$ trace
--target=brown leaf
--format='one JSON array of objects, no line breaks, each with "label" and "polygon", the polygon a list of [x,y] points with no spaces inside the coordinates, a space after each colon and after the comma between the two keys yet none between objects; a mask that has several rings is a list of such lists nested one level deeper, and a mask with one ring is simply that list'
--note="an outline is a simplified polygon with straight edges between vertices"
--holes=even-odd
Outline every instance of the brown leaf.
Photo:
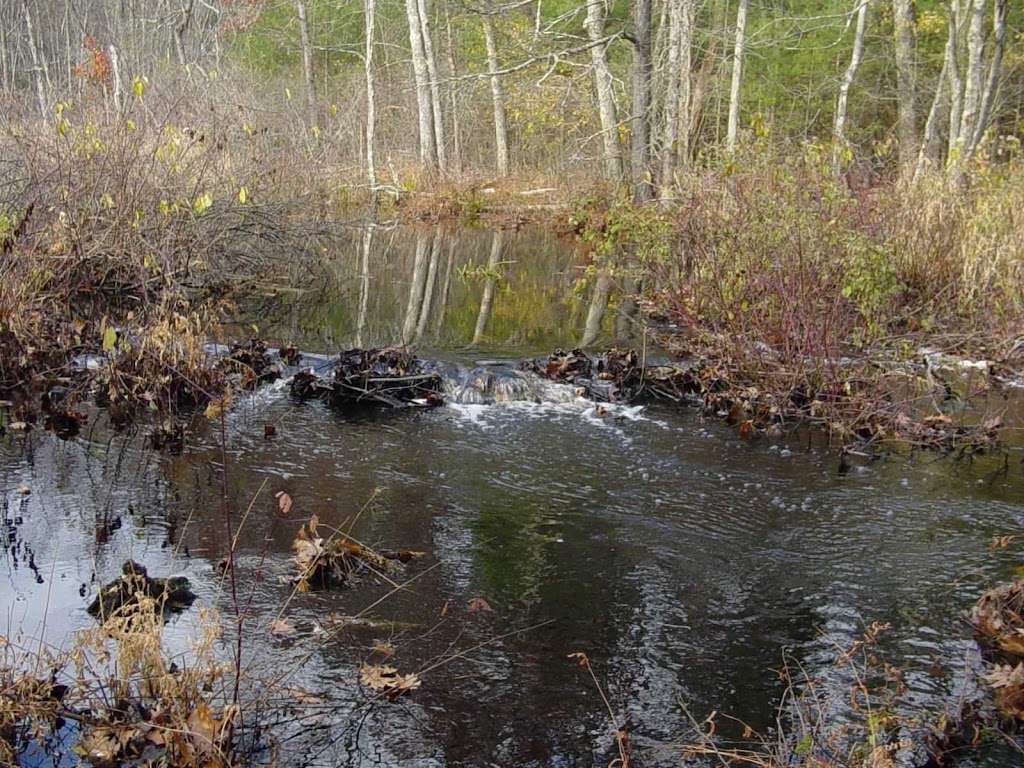
[{"label": "brown leaf", "polygon": [[467,608],[470,613],[474,613],[478,611],[489,612],[493,612],[492,608],[484,598],[479,596],[471,599],[467,604]]},{"label": "brown leaf", "polygon": [[392,698],[396,697],[417,689],[421,686],[421,679],[414,673],[402,675],[394,667],[385,665],[364,665],[360,669],[360,679],[362,683],[373,690],[382,691]]}]

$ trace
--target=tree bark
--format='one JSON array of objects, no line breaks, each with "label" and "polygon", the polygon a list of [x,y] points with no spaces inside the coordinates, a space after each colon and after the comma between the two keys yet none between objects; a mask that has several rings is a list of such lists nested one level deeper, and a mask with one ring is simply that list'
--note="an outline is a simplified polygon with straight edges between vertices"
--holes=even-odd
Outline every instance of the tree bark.
[{"label": "tree bark", "polygon": [[949,72],[951,66],[956,66],[955,60],[956,52],[955,28],[950,26],[951,35],[947,38],[942,69],[938,78],[935,95],[927,117],[914,175],[914,180],[917,181],[927,168],[932,158],[932,149],[938,138],[940,113],[946,100],[949,83]]},{"label": "tree bark", "polygon": [[623,171],[622,157],[618,133],[618,122],[612,86],[612,78],[607,62],[605,47],[596,43],[604,37],[604,21],[603,0],[587,0],[585,25],[589,39],[593,45],[590,50],[602,137],[604,173],[608,181],[621,182]]},{"label": "tree bark", "polygon": [[376,212],[377,198],[377,183],[374,146],[375,140],[376,116],[376,109],[375,86],[373,72],[373,63],[375,24],[375,0],[364,0],[365,46],[364,61],[366,88],[366,125],[365,132],[367,180],[369,184],[371,207]]},{"label": "tree bark", "polygon": [[429,79],[429,87],[433,125],[435,151],[439,168],[442,172],[447,170],[444,123],[440,94],[440,82],[434,49],[432,32],[430,24],[426,0],[418,0],[418,13],[420,21],[424,55],[425,62]]},{"label": "tree bark", "polygon": [[35,77],[37,97],[41,114],[44,118],[48,113],[47,105],[48,98],[42,62],[37,45],[33,23],[27,1],[23,6],[23,14],[26,25],[28,42]]},{"label": "tree bark", "polygon": [[968,0],[969,23],[968,34],[968,59],[964,87],[963,105],[954,162],[958,164],[963,154],[967,151],[975,130],[981,101],[984,37],[984,13],[986,0]]},{"label": "tree bark", "polygon": [[745,33],[748,10],[749,0],[740,0],[737,14],[730,95],[727,129],[726,148],[729,154],[734,153],[737,141],[743,60],[745,47]]},{"label": "tree bark", "polygon": [[692,120],[691,109],[692,77],[692,58],[693,38],[696,10],[696,0],[684,0],[680,38],[679,79],[679,111],[677,145],[677,161],[684,166],[689,164],[691,151]]},{"label": "tree bark", "polygon": [[452,29],[447,0],[445,0],[444,8],[446,32],[446,53],[449,79],[448,90],[448,108],[451,118],[453,161],[456,172],[461,172],[463,168],[463,163],[459,114],[459,110],[455,80],[456,76],[456,67],[455,52]]},{"label": "tree bark", "polygon": [[858,4],[854,43],[850,61],[843,77],[838,95],[833,134],[833,169],[837,174],[841,168],[842,155],[847,145],[845,130],[847,115],[849,91],[853,83],[863,55],[864,39],[867,13],[870,0],[857,0]]},{"label": "tree bark", "polygon": [[947,162],[951,161],[954,156],[959,139],[959,130],[962,117],[963,97],[963,86],[959,64],[959,42],[961,25],[960,6],[960,0],[951,0],[947,49],[947,53],[950,57],[950,65],[947,73],[950,96],[949,129],[947,152]]},{"label": "tree bark", "polygon": [[418,324],[422,306],[427,269],[427,234],[421,230],[417,230],[416,234],[413,270],[410,285],[410,290],[402,332],[402,339],[404,344],[410,344],[414,339]]},{"label": "tree bark", "polygon": [[303,68],[303,75],[306,94],[307,110],[307,119],[316,121],[315,93],[314,88],[312,62],[312,51],[307,20],[305,4],[303,0],[294,0],[298,19]]},{"label": "tree bark", "polygon": [[917,155],[916,136],[916,83],[914,53],[915,42],[913,0],[893,0],[895,58],[897,71],[897,95],[898,103],[897,136],[901,166],[906,170],[912,167]]},{"label": "tree bark", "polygon": [[606,270],[602,270],[597,276],[594,286],[591,302],[589,306],[583,334],[578,345],[582,348],[588,347],[594,343],[600,335],[603,316],[607,308],[612,279]]},{"label": "tree bark", "polygon": [[632,4],[633,32],[633,63],[632,70],[633,88],[631,153],[633,189],[634,202],[646,202],[652,198],[653,188],[649,164],[650,140],[650,114],[652,66],[651,57],[651,0],[634,0]]},{"label": "tree bark", "polygon": [[495,35],[491,15],[485,11],[482,17],[486,46],[488,68],[492,98],[495,138],[495,150],[497,170],[500,176],[506,176],[509,171],[509,156],[507,132],[507,125],[502,82],[498,74],[499,68]]},{"label": "tree bark", "polygon": [[993,47],[991,61],[977,121],[969,149],[969,154],[973,154],[979,145],[989,124],[993,105],[998,91],[1006,33],[1006,16],[1007,0],[994,0],[993,19]]},{"label": "tree bark", "polygon": [[666,82],[663,113],[664,121],[662,141],[662,161],[659,181],[660,187],[660,195],[663,200],[670,197],[674,182],[679,126],[680,82],[682,75],[680,70],[683,5],[684,0],[667,0],[668,12],[668,32],[666,74]]},{"label": "tree bark", "polygon": [[437,168],[437,156],[434,132],[429,79],[422,37],[422,27],[420,21],[417,0],[405,0],[410,42],[411,56],[417,102],[418,118],[419,151],[421,163],[428,168]]}]

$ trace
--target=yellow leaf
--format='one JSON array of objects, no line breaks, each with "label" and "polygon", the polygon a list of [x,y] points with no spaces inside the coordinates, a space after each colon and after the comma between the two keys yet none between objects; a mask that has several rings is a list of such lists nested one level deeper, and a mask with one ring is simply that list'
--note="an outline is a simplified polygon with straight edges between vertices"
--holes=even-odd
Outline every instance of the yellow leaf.
[{"label": "yellow leaf", "polygon": [[104,352],[112,351],[115,347],[117,340],[117,332],[113,327],[107,326],[103,333],[102,342],[102,348]]},{"label": "yellow leaf", "polygon": [[239,190],[238,195],[238,199],[241,204],[246,204],[248,197],[248,193],[246,187],[242,186]]}]

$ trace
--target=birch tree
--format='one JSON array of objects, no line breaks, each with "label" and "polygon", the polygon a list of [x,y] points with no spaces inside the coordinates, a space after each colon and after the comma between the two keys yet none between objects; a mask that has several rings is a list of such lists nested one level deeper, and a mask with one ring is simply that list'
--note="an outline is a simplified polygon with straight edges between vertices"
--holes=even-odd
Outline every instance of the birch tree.
[{"label": "birch tree", "polygon": [[433,114],[429,78],[422,35],[422,28],[417,0],[405,0],[412,64],[416,95],[418,119],[419,153],[421,163],[428,168],[437,168],[438,159],[435,140]]},{"label": "birch tree", "polygon": [[585,26],[591,45],[590,49],[591,63],[594,79],[603,150],[603,164],[605,177],[611,181],[621,181],[623,172],[622,157],[618,135],[618,122],[612,84],[612,77],[607,62],[605,46],[600,43],[604,36],[604,0],[587,0]]},{"label": "birch tree", "polygon": [[870,0],[857,0],[854,43],[849,64],[843,75],[838,95],[833,132],[833,167],[836,174],[840,170],[842,157],[846,150],[847,144],[845,129],[847,114],[849,93],[862,59],[867,14]]},{"label": "birch tree", "polygon": [[735,36],[727,129],[726,146],[728,154],[734,153],[737,141],[743,61],[745,49],[745,35],[749,0],[739,0],[735,30]]},{"label": "birch tree", "polygon": [[985,86],[981,100],[981,105],[969,149],[970,155],[976,150],[988,128],[994,102],[998,91],[1006,33],[1006,22],[1007,0],[994,0],[993,17],[993,39],[992,54]]},{"label": "birch tree", "polygon": [[663,114],[664,122],[662,141],[662,158],[660,179],[661,197],[667,199],[673,186],[679,125],[680,83],[683,74],[680,69],[683,5],[685,0],[668,0],[668,44],[666,74],[666,83]]},{"label": "birch tree", "polygon": [[985,0],[967,0],[969,17],[968,32],[967,69],[965,74],[963,90],[963,105],[956,147],[954,151],[954,164],[958,164],[974,134],[981,102],[983,62]]},{"label": "birch tree", "polygon": [[440,170],[445,171],[447,167],[444,124],[440,93],[440,82],[434,49],[433,40],[426,0],[417,0],[417,8],[421,29],[421,36],[423,47],[424,61],[429,82],[429,89],[434,140],[434,149]]}]

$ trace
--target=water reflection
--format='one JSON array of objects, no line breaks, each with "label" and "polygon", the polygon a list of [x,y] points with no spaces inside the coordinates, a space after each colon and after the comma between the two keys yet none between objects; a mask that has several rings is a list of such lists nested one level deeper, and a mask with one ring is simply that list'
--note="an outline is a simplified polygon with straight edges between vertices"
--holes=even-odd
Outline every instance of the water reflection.
[{"label": "water reflection", "polygon": [[538,355],[560,346],[599,346],[630,341],[634,336],[631,324],[623,325],[620,319],[632,304],[618,300],[620,284],[607,273],[599,274],[581,297],[574,289],[589,258],[568,241],[541,230],[395,228],[378,226],[346,231],[321,241],[316,262],[289,264],[281,276],[282,289],[243,303],[237,334],[251,333],[252,324],[272,342],[294,342],[307,349],[325,351],[345,346],[376,346],[403,343],[432,352],[471,348],[504,356]]}]

